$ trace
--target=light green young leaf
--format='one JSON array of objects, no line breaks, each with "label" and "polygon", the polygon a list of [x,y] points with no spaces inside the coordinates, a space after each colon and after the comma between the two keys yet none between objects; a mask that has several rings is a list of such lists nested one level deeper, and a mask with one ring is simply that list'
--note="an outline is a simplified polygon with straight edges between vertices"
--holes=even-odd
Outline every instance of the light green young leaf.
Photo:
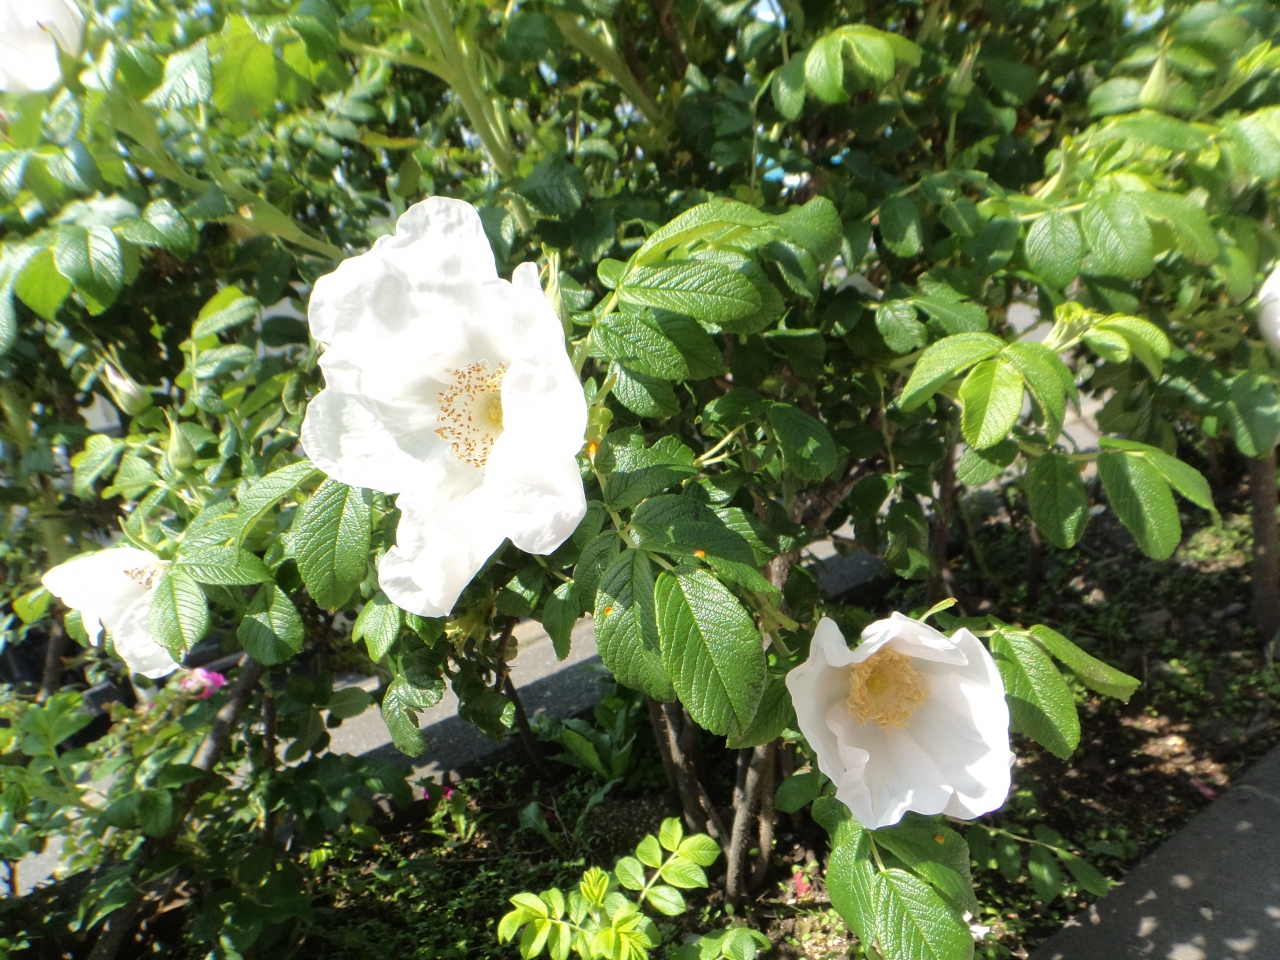
[{"label": "light green young leaf", "polygon": [[214,585],[253,585],[270,581],[271,573],[256,555],[228,546],[201,546],[193,551],[180,553],[171,569],[181,569],[199,583]]},{"label": "light green young leaf", "polygon": [[785,65],[774,72],[771,83],[771,93],[775,105],[781,114],[788,120],[796,120],[803,111],[806,94],[805,81],[805,56],[802,52],[794,54]]},{"label": "light green young leaf", "polygon": [[1006,438],[1021,414],[1024,380],[1018,368],[1002,358],[982,361],[970,372],[961,386],[959,396],[963,406],[961,427],[966,443],[978,450],[993,446]]},{"label": "light green young leaf", "polygon": [[916,363],[908,382],[898,399],[898,405],[904,412],[916,409],[929,399],[940,387],[972,365],[996,355],[1007,346],[1002,339],[991,334],[976,332],[953,335],[938,341],[927,348]]},{"label": "light green young leaf", "polygon": [[403,622],[402,611],[380,590],[362,609],[353,626],[352,639],[356,642],[364,641],[368,649],[370,657],[376,662],[383,659],[399,635]]}]

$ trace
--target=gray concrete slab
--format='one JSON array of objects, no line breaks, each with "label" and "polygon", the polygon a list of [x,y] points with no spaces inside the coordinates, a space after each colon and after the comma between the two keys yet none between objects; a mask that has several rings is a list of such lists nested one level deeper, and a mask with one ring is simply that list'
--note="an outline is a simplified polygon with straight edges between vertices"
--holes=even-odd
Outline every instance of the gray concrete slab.
[{"label": "gray concrete slab", "polygon": [[1042,945],[1032,956],[1032,960],[1257,960],[1280,959],[1280,746],[1250,768],[1237,784],[1132,870],[1122,884]]}]

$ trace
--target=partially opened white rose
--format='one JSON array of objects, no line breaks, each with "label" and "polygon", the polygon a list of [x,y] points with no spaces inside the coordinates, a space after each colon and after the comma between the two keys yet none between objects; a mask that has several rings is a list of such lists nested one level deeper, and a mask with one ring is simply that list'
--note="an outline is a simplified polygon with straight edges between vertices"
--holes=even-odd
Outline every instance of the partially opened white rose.
[{"label": "partially opened white rose", "polygon": [[971,819],[1000,807],[1010,788],[1009,714],[1000,675],[990,654],[972,633],[962,628],[951,638],[924,624],[895,612],[891,618],[874,622],[862,632],[863,642],[851,651],[835,622],[824,618],[816,629],[809,659],[786,676],[801,730],[816,754],[819,769],[836,784],[836,795],[864,826],[875,829],[897,823],[908,810]]},{"label": "partially opened white rose", "polygon": [[1259,330],[1274,354],[1280,357],[1280,265],[1268,277],[1258,294],[1259,308],[1257,322]]},{"label": "partially opened white rose", "polygon": [[61,75],[58,59],[59,46],[74,57],[80,54],[84,19],[79,9],[71,0],[0,0],[0,91],[23,93],[47,90],[57,82]]},{"label": "partially opened white rose", "polygon": [[49,570],[42,578],[43,585],[67,606],[80,612],[85,629],[94,645],[99,644],[104,627],[111,636],[115,650],[133,672],[153,679],[165,676],[179,668],[168,651],[152,639],[149,623],[150,608],[156,587],[169,564],[144,550],[125,546],[112,548],[74,558]]},{"label": "partially opened white rose", "polygon": [[302,430],[302,444],[315,465],[340,482],[399,495],[400,518],[396,544],[381,561],[380,585],[396,605],[425,617],[445,616],[488,557],[508,538],[523,551],[546,555],[562,544],[585,514],[585,498],[576,456],[583,443],[587,413],[582,388],[567,354],[562,327],[539,282],[536,264],[520,264],[510,282],[500,279],[477,210],[465,202],[436,197],[414,205],[399,218],[394,235],[381,237],[369,252],[343,262],[336,271],[318,280],[310,298],[309,321],[314,338],[327,346],[320,362],[327,386],[310,404]]}]

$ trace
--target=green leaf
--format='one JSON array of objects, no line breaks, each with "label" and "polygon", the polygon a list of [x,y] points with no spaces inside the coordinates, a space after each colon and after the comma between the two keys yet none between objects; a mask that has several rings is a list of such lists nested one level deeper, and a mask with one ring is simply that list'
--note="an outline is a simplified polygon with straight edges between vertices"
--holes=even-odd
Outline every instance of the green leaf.
[{"label": "green leaf", "polygon": [[1119,334],[1127,341],[1132,352],[1150,372],[1154,378],[1159,378],[1162,370],[1162,361],[1170,356],[1172,347],[1168,338],[1160,328],[1149,322],[1140,318],[1116,314],[1107,317],[1096,325],[1091,332],[1097,333],[1106,332]]},{"label": "green leaf", "polygon": [[982,486],[998,476],[1013,463],[1019,452],[1016,442],[1007,440],[981,451],[966,448],[956,467],[956,478],[962,484],[969,487]]},{"label": "green leaf", "polygon": [[1029,341],[1019,341],[1008,345],[1001,357],[1016,366],[1023,377],[1029,390],[1045,415],[1051,442],[1061,430],[1066,410],[1066,395],[1076,393],[1073,374],[1052,349],[1041,343]]},{"label": "green leaf", "polygon": [[680,570],[661,573],[656,585],[656,617],[664,666],[677,694],[697,723],[717,736],[746,730],[754,716],[765,684],[764,651],[753,619],[732,594],[705,570]]},{"label": "green leaf", "polygon": [[1065,850],[1056,850],[1055,852],[1059,859],[1066,867],[1079,886],[1095,896],[1105,896],[1110,890],[1110,885],[1106,877],[1085,860]]},{"label": "green leaf", "polygon": [[403,623],[402,613],[382,591],[378,591],[374,596],[362,609],[353,626],[352,639],[356,642],[364,641],[371,657],[375,662],[382,661],[398,637]]},{"label": "green leaf", "polygon": [[673,887],[661,884],[657,884],[646,892],[646,899],[656,910],[667,916],[679,916],[684,914],[687,909],[686,901],[681,893]]},{"label": "green leaf", "polygon": [[876,874],[872,883],[872,893],[880,946],[887,957],[915,960],[968,960],[973,956],[974,942],[969,928],[951,908],[922,880],[897,868],[891,868]]},{"label": "green leaf", "polygon": [[666,314],[660,317],[615,312],[597,323],[592,332],[592,354],[616,361],[644,375],[669,380],[699,379],[720,374],[723,369],[720,353],[711,337],[693,320],[679,315]]},{"label": "green leaf", "polygon": [[498,47],[499,56],[514,61],[535,61],[550,57],[559,52],[563,45],[563,37],[554,20],[545,14],[533,12],[519,11],[508,20],[504,36]]},{"label": "green leaf", "polygon": [[537,165],[534,170],[514,189],[532,203],[535,208],[551,217],[569,217],[578,210],[587,194],[587,187],[581,172],[573,165],[557,154],[550,154]]},{"label": "green leaf", "polygon": [[682,824],[679,819],[673,817],[664,819],[660,826],[658,838],[662,848],[675,853],[684,836]]},{"label": "green leaf", "polygon": [[198,583],[179,567],[174,565],[165,573],[157,585],[152,598],[149,616],[149,627],[152,638],[178,659],[203,638],[209,627],[209,617],[206,597]]},{"label": "green leaf", "polygon": [[1198,506],[1212,513],[1217,513],[1209,483],[1199,471],[1159,448],[1133,441],[1103,437],[1099,444],[1105,449],[1115,449],[1139,453],[1155,467],[1174,490]]},{"label": "green leaf", "polygon": [[710,836],[703,834],[695,834],[680,841],[676,851],[679,856],[703,867],[711,866],[719,856],[721,851],[719,845]]},{"label": "green leaf", "polygon": [[1100,84],[1090,94],[1088,100],[1090,114],[1095,117],[1132,111],[1138,108],[1143,81],[1132,78],[1115,78]]},{"label": "green leaf", "polygon": [[200,311],[196,321],[192,328],[192,339],[196,340],[215,335],[251,319],[258,313],[260,305],[257,300],[244,294],[238,286],[231,285],[224,288],[207,301]]},{"label": "green leaf", "polygon": [[91,313],[100,313],[113,302],[124,281],[125,269],[123,255],[115,235],[109,228],[102,226],[87,227],[72,225],[64,225],[59,228],[54,252],[55,262],[59,272],[73,283],[84,296]]},{"label": "green leaf", "polygon": [[961,386],[959,396],[963,406],[961,428],[966,441],[971,447],[981,450],[1005,440],[1021,413],[1024,383],[1023,377],[1016,366],[1002,359],[993,359],[981,362],[970,372]]},{"label": "green leaf", "polygon": [[896,195],[888,198],[881,204],[879,218],[881,233],[890,251],[900,257],[907,258],[914,257],[922,251],[922,229],[919,211],[914,202],[907,196]]},{"label": "green leaf", "polygon": [[97,479],[112,468],[126,447],[125,441],[95,433],[87,439],[85,449],[72,458],[72,464],[74,468],[73,491],[77,497],[91,498],[95,495],[93,486]]},{"label": "green leaf", "polygon": [[911,814],[897,825],[874,831],[872,837],[876,843],[885,847],[946,897],[962,912],[974,914],[980,909],[973,889],[968,846],[960,835],[943,823]]},{"label": "green leaf", "polygon": [[[878,912],[876,899],[873,894],[876,870],[871,860],[869,839],[865,831],[854,821],[847,819],[832,831],[828,824],[824,824],[833,833],[832,848],[825,879],[832,906],[863,943],[870,944],[875,942],[878,936]],[[840,806],[847,818],[847,808]],[[815,802],[815,819],[818,806]]]},{"label": "green leaf", "polygon": [[917,297],[914,302],[932,318],[938,321],[950,335],[987,330],[988,325],[988,315],[983,307],[975,303],[950,300],[934,296]]},{"label": "green leaf", "polygon": [[407,756],[418,757],[426,747],[419,729],[417,712],[434,706],[442,699],[444,692],[444,681],[437,676],[433,683],[417,685],[409,681],[405,676],[397,674],[385,692],[381,706],[381,712],[396,749]]},{"label": "green leaf", "polygon": [[138,796],[137,817],[139,829],[148,837],[162,837],[168,832],[173,820],[174,812],[173,793],[166,789],[148,788],[140,791]]},{"label": "green leaf", "polygon": [[1142,455],[1123,451],[1104,451],[1097,457],[1097,469],[1109,501],[1117,516],[1134,537],[1142,551],[1154,559],[1163,560],[1171,555],[1181,539],[1182,531],[1177,509],[1167,481],[1156,467]]},{"label": "green leaf", "polygon": [[1199,264],[1209,264],[1218,258],[1220,250],[1214,229],[1205,210],[1190,199],[1178,194],[1155,191],[1141,191],[1129,194],[1149,218],[1165,224],[1172,229],[1180,251],[1191,262]]},{"label": "green leaf", "polygon": [[52,321],[71,290],[71,281],[60,272],[55,261],[54,248],[46,247],[32,254],[18,270],[12,290],[22,302],[44,319]]},{"label": "green leaf", "polygon": [[1071,691],[1048,656],[1034,640],[1024,634],[997,632],[990,639],[991,650],[1004,683],[1013,729],[1026,734],[1056,755],[1064,759],[1068,758],[1078,745],[1080,737],[1080,723]]},{"label": "green leaf", "polygon": [[1075,545],[1083,534],[1089,515],[1088,497],[1078,468],[1070,459],[1053,451],[1033,460],[1028,468],[1025,481],[1031,515],[1044,537],[1055,546],[1068,550]]},{"label": "green leaf", "polygon": [[1039,218],[1032,227],[1026,237],[1025,246],[1028,263],[1032,271],[1050,286],[1061,289],[1077,278],[1083,265],[1083,237],[1073,215],[1057,211],[1053,211]]},{"label": "green leaf", "polygon": [[891,506],[885,525],[888,533],[888,543],[885,553],[886,564],[904,578],[919,579],[927,576],[931,568],[929,549],[929,525],[922,508],[914,499],[898,501]]},{"label": "green leaf", "polygon": [[703,260],[681,260],[654,266],[634,266],[626,273],[617,293],[622,303],[635,307],[651,307],[689,316],[710,323],[725,323],[754,312],[762,306],[760,294],[746,277],[724,264]]},{"label": "green leaf", "polygon": [[272,580],[270,571],[256,555],[228,546],[211,545],[199,548],[179,555],[171,569],[180,569],[199,583],[214,585],[255,585]]},{"label": "green leaf", "polygon": [[829,476],[837,467],[837,453],[834,441],[823,423],[790,403],[776,402],[769,406],[768,416],[781,448],[784,465],[801,480],[816,481]]},{"label": "green leaf", "polygon": [[1065,892],[1065,885],[1063,875],[1054,852],[1043,846],[1038,845],[1031,847],[1028,865],[1028,873],[1031,879],[1033,888],[1038,899],[1047,904]]},{"label": "green leaf", "polygon": [[1090,261],[1084,265],[1088,273],[1134,280],[1145,278],[1154,267],[1154,243],[1152,235],[1141,208],[1131,196],[1123,193],[1093,194],[1087,202],[1082,215],[1083,231],[1092,253]]},{"label": "green leaf", "polygon": [[839,103],[847,99],[843,84],[844,65],[843,60],[843,51],[844,43],[838,32],[833,32],[817,40],[805,56],[804,65],[805,78],[810,90],[820,99],[827,103]]},{"label": "green leaf", "polygon": [[212,70],[209,57],[207,40],[202,39],[195,44],[168,57],[165,63],[163,77],[160,85],[146,100],[146,104],[166,109],[172,109],[185,106],[194,107],[209,100],[213,92]]},{"label": "green leaf", "polygon": [[753,721],[739,736],[726,739],[726,746],[731,750],[766,745],[784,734],[786,728],[795,729],[796,719],[793,705],[783,677],[769,677]]},{"label": "green leaf", "polygon": [[824,196],[816,196],[801,206],[792,206],[775,219],[776,225],[795,242],[810,253],[820,263],[829,262],[839,253],[842,239],[842,224],[834,203]]},{"label": "green leaf", "polygon": [[644,864],[655,869],[661,866],[664,859],[664,855],[658,839],[651,834],[645,836],[636,848],[636,856]]},{"label": "green leaf", "polygon": [[601,444],[595,458],[595,466],[604,476],[604,499],[617,510],[634,506],[644,499],[696,473],[694,453],[674,435],[664,436],[650,447],[645,446],[643,433],[637,428],[611,432]]},{"label": "green leaf", "polygon": [[[582,612],[576,584],[572,582],[566,582],[558,585],[545,602],[542,619],[543,626],[552,640],[554,649],[558,660],[564,660],[570,653],[573,628]],[[599,625],[597,621],[597,638],[599,634]]]},{"label": "green leaf", "polygon": [[275,56],[271,46],[260,41],[244,16],[229,17],[223,33],[214,42],[217,59],[212,71],[214,102],[223,114],[234,119],[249,120],[255,117],[266,118],[272,111],[276,98],[277,76]]},{"label": "green leaf", "polygon": [[620,684],[642,691],[658,701],[675,700],[675,691],[663,665],[654,598],[655,581],[651,562],[642,550],[627,549],[610,566],[601,578],[596,596],[594,615],[597,643],[602,661]]},{"label": "green leaf", "polygon": [[943,385],[972,365],[992,357],[1005,348],[1006,344],[1001,338],[987,333],[962,333],[944,338],[929,346],[917,361],[910,377],[898,400],[898,407],[904,411],[911,411],[922,405]]},{"label": "green leaf", "polygon": [[784,813],[796,813],[815,800],[821,791],[822,777],[816,769],[803,773],[793,774],[780,784],[775,795],[775,808]]},{"label": "green leaf", "polygon": [[305,629],[300,616],[286,593],[274,584],[268,583],[260,587],[250,602],[245,615],[237,630],[237,636],[246,652],[257,661],[268,666],[284,662],[301,650],[305,636]]},{"label": "green leaf", "polygon": [[615,379],[612,393],[627,409],[641,417],[668,417],[677,414],[680,408],[674,389],[668,380],[632,370],[615,362],[609,371]]},{"label": "green leaf", "polygon": [[1274,384],[1269,376],[1249,370],[1244,370],[1232,377],[1228,385],[1228,399],[1222,406],[1237,447],[1246,457],[1267,456],[1275,447],[1280,434],[1280,404]]},{"label": "green leaf", "polygon": [[924,346],[927,340],[926,327],[917,318],[917,312],[911,301],[905,300],[885,301],[876,307],[875,316],[876,327],[888,347],[896,353],[905,354]]},{"label": "green leaf", "polygon": [[371,492],[361,488],[353,488],[327,478],[316,491],[300,507],[293,524],[294,550],[299,572],[313,600],[329,609],[338,609],[346,605],[354,591],[366,576],[371,529]]},{"label": "green leaf", "polygon": [[877,86],[888,83],[894,75],[894,48],[888,40],[888,35],[876,29],[859,24],[842,27],[838,32],[847,48],[853,66],[864,79]]},{"label": "green leaf", "polygon": [[623,857],[618,860],[614,868],[614,872],[620,884],[625,888],[631,890],[641,890],[645,886],[646,880],[644,868],[638,860],[632,857]]},{"label": "green leaf", "polygon": [[319,472],[309,460],[305,459],[276,470],[253,482],[240,497],[236,518],[237,530],[236,535],[237,543],[243,542],[246,535],[273,506]]},{"label": "green leaf", "polygon": [[780,113],[788,120],[795,120],[802,114],[806,97],[805,76],[805,66],[806,58],[796,53],[785,65],[774,72],[772,80],[771,92],[774,103]]},{"label": "green leaf", "polygon": [[683,889],[704,888],[709,885],[703,868],[692,861],[677,855],[667,860],[660,869],[660,875],[662,879],[676,887]]},{"label": "green leaf", "polygon": [[210,379],[247,366],[258,357],[252,348],[242,345],[230,345],[217,347],[201,352],[191,367],[191,374],[198,379]]},{"label": "green leaf", "polygon": [[1128,702],[1132,694],[1140,685],[1140,681],[1091,656],[1067,638],[1046,626],[1037,625],[1030,628],[1030,633],[1045,646],[1052,655],[1073,672],[1085,686],[1100,693]]},{"label": "green leaf", "polygon": [[725,233],[739,235],[746,232],[738,228],[754,229],[768,227],[773,221],[772,217],[740,201],[717,199],[691,208],[654,232],[633,256],[632,261],[637,264],[650,264],[661,260],[666,252],[681,245],[690,245],[699,240],[708,240]]},{"label": "green leaf", "polygon": [[331,718],[335,718],[343,720],[359,716],[373,701],[369,693],[359,687],[349,687],[334,691],[326,706]]}]

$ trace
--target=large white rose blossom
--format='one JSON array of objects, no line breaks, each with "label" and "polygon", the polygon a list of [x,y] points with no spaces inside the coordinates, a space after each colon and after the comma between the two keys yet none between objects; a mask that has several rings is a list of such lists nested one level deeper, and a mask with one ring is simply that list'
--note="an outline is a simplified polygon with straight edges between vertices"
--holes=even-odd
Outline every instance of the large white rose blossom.
[{"label": "large white rose blossom", "polygon": [[395,546],[380,561],[380,585],[394,604],[425,617],[447,616],[464,588],[507,537],[523,551],[546,555],[562,544],[585,514],[586,502],[577,459],[586,427],[586,405],[581,385],[567,354],[562,325],[542,289],[536,264],[520,264],[509,283],[500,277],[477,210],[466,202],[436,197],[414,205],[399,218],[393,235],[381,237],[367,253],[344,261],[334,272],[316,281],[307,315],[314,339],[327,345],[320,362],[327,387],[311,402],[302,429],[302,445],[316,466],[341,483],[397,494],[401,513]]},{"label": "large white rose blossom", "polygon": [[23,93],[47,90],[56,84],[61,76],[58,55],[59,46],[74,57],[81,52],[84,18],[72,0],[0,0],[0,91]]},{"label": "large white rose blossom", "polygon": [[1273,352],[1280,357],[1280,265],[1268,277],[1258,294],[1259,308],[1257,323],[1260,332]]},{"label": "large white rose blossom", "polygon": [[80,612],[84,627],[93,645],[99,645],[104,627],[111,636],[116,653],[133,672],[154,679],[170,674],[179,667],[166,649],[152,639],[149,623],[150,607],[157,585],[169,564],[144,550],[122,546],[80,556],[51,569],[42,576],[42,584],[67,606]]},{"label": "large white rose blossom", "polygon": [[1000,807],[1010,788],[1009,714],[1000,676],[992,656],[971,632],[962,628],[951,638],[924,624],[895,612],[890,618],[874,622],[863,631],[861,645],[850,649],[835,622],[824,617],[815,631],[809,659],[786,676],[801,730],[816,754],[819,769],[836,784],[836,795],[865,827],[875,829],[896,824],[908,810],[971,819]]}]

